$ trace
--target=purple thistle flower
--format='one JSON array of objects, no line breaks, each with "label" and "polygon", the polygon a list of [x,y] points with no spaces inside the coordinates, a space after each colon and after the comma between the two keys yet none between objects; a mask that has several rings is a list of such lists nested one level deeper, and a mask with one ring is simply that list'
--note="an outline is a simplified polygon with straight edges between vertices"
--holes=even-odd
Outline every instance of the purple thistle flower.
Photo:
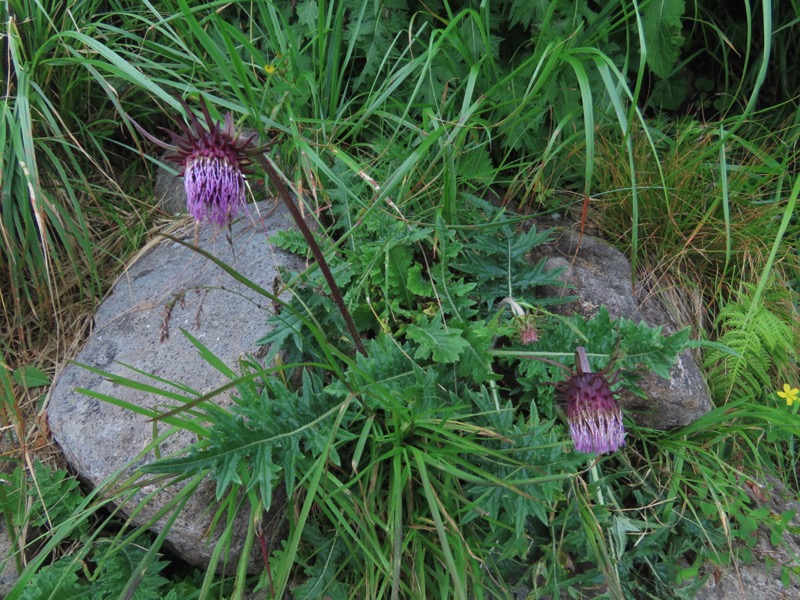
[{"label": "purple thistle flower", "polygon": [[252,163],[247,154],[261,150],[250,146],[255,135],[242,139],[235,130],[231,113],[226,114],[223,128],[213,121],[205,103],[200,103],[206,122],[205,127],[184,103],[191,120],[190,125],[179,123],[181,134],[168,131],[172,144],[164,143],[143,130],[137,123],[133,122],[139,132],[152,142],[173,153],[166,158],[181,165],[187,197],[187,210],[200,223],[209,221],[219,228],[226,225],[243,210],[246,202],[244,173]]},{"label": "purple thistle flower", "polygon": [[226,147],[213,147],[196,149],[184,159],[184,183],[187,196],[187,207],[190,214],[199,222],[210,221],[220,227],[224,225],[239,213],[245,204],[245,190],[243,173],[238,161]]},{"label": "purple thistle flower", "polygon": [[624,429],[621,409],[607,379],[601,373],[591,373],[584,347],[577,347],[576,352],[576,373],[566,381],[559,384],[557,390],[562,400],[566,401],[567,407],[566,412],[571,436],[577,451],[589,454],[601,454],[614,452],[624,445]]}]

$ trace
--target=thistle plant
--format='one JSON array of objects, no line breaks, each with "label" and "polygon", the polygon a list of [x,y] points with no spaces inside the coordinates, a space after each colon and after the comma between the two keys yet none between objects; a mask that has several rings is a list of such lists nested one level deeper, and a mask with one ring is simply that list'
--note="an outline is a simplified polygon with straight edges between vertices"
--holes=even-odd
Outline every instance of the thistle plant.
[{"label": "thistle plant", "polygon": [[214,121],[205,103],[201,101],[201,108],[206,122],[205,127],[184,102],[185,111],[190,115],[191,124],[179,123],[182,135],[166,129],[172,143],[166,143],[154,137],[132,120],[135,127],[147,140],[172,153],[166,157],[180,165],[186,191],[188,211],[198,223],[211,222],[217,227],[228,225],[245,207],[245,175],[255,159],[263,168],[305,239],[330,288],[332,297],[341,312],[357,350],[362,354],[366,354],[362,341],[322,252],[282,179],[265,153],[269,144],[256,147],[252,144],[256,134],[245,138],[235,130],[231,113],[225,115],[223,128]]},{"label": "thistle plant", "polygon": [[575,373],[568,379],[558,385],[557,392],[567,405],[566,412],[571,436],[577,451],[589,454],[601,454],[614,452],[624,445],[624,429],[621,409],[609,382],[602,373],[592,373],[585,349],[577,346],[575,354],[576,360]]}]

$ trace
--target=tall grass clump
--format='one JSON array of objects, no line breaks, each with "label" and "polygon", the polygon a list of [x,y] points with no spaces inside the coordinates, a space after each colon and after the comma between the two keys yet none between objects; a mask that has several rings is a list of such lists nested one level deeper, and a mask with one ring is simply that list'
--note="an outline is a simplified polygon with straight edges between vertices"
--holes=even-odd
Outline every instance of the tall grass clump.
[{"label": "tall grass clump", "polygon": [[60,537],[49,550],[43,537],[67,522],[75,540],[94,523],[91,512],[82,512],[76,481],[57,468],[64,463],[49,437],[45,410],[47,391],[54,371],[74,352],[91,324],[91,314],[126,258],[146,241],[151,225],[151,198],[133,198],[126,190],[151,189],[120,142],[119,114],[125,101],[137,102],[137,92],[118,77],[111,83],[100,74],[114,72],[102,53],[90,54],[74,40],[102,38],[97,25],[106,17],[134,32],[135,20],[122,17],[119,3],[94,1],[62,2],[10,0],[0,8],[3,29],[0,38],[4,87],[0,120],[0,335],[0,513],[13,546],[3,562],[22,569],[28,564],[57,559],[69,543],[59,546]]},{"label": "tall grass clump", "polygon": [[[94,1],[71,2],[68,11],[61,2],[12,0],[3,4],[3,68],[6,85],[2,103],[0,137],[2,141],[0,239],[0,329],[11,368],[33,365],[50,373],[84,335],[88,317],[127,256],[138,249],[148,237],[153,214],[151,197],[134,198],[128,190],[140,190],[143,196],[151,187],[142,176],[141,162],[132,161],[119,125],[123,105],[140,103],[146,95],[117,75],[126,65],[105,60],[115,54],[111,47],[125,48],[124,39],[113,39],[101,25],[105,19],[127,24],[129,33],[137,30],[136,20],[122,17],[117,3]],[[99,39],[109,40],[110,46],[103,47]]]},{"label": "tall grass clump", "polygon": [[[649,135],[637,130],[632,133],[637,179],[637,205],[643,272],[647,273],[645,285],[664,283],[663,287],[687,289],[694,303],[684,305],[680,320],[700,331],[711,329],[715,308],[737,292],[740,281],[756,283],[766,265],[790,192],[786,173],[793,159],[791,154],[777,154],[783,143],[779,137],[764,133],[760,139],[746,139],[737,135],[729,138],[722,146],[720,137],[725,127],[691,121],[675,123],[661,129],[649,128]],[[591,202],[589,222],[625,250],[631,251],[631,231],[628,219],[633,209],[630,175],[616,134],[604,132],[598,136],[598,192]],[[772,266],[772,272],[778,281],[787,282],[797,268],[797,256],[792,249],[798,226],[793,221],[779,242],[778,259]],[[791,305],[791,290],[784,287],[783,303]],[[682,303],[675,297],[670,304],[680,309]]]}]

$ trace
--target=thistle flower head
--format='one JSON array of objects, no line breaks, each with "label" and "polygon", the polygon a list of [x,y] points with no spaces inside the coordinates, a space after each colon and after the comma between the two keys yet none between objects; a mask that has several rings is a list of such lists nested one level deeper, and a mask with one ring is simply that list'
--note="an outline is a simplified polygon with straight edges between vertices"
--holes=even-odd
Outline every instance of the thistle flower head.
[{"label": "thistle flower head", "polygon": [[585,351],[581,346],[576,351],[576,373],[566,381],[559,384],[557,390],[562,400],[566,401],[566,412],[571,436],[577,451],[585,453],[602,454],[617,451],[624,443],[624,429],[621,409],[607,379],[601,373],[591,373]]},{"label": "thistle flower head", "polygon": [[259,150],[251,147],[255,135],[243,139],[235,130],[231,113],[226,114],[223,127],[213,120],[205,103],[200,104],[206,121],[204,125],[184,102],[191,120],[190,124],[179,123],[181,134],[166,130],[172,143],[164,143],[146,132],[134,122],[136,127],[147,139],[172,153],[167,158],[181,165],[187,197],[187,207],[190,214],[200,223],[208,221],[219,227],[226,225],[244,208],[246,200],[244,174],[252,163],[247,154]]}]

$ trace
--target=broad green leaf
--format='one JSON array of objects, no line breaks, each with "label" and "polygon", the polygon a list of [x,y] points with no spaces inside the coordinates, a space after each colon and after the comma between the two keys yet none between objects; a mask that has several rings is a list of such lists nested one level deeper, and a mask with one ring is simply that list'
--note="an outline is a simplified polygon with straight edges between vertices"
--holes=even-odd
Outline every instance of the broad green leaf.
[{"label": "broad green leaf", "polygon": [[423,268],[422,264],[418,263],[412,265],[408,272],[406,283],[408,290],[417,295],[429,297],[433,295],[433,288],[430,282],[422,274]]},{"label": "broad green leaf", "polygon": [[51,381],[47,375],[38,368],[31,366],[17,368],[13,373],[12,378],[17,384],[26,388],[30,388],[50,385]]},{"label": "broad green leaf", "polygon": [[457,361],[469,344],[462,336],[462,329],[445,326],[440,315],[430,322],[420,321],[422,326],[410,325],[407,329],[407,338],[418,342],[419,346],[415,354],[416,359],[426,359],[432,355],[434,361],[441,363],[452,363]]},{"label": "broad green leaf", "polygon": [[642,24],[646,47],[646,56],[647,64],[651,71],[663,79],[669,78],[678,60],[684,40],[682,33],[681,19],[685,10],[684,0],[655,0],[644,8],[642,18]]},{"label": "broad green leaf", "polygon": [[670,77],[657,81],[648,100],[648,105],[659,110],[668,110],[677,111],[686,98],[689,91],[689,84],[683,74],[679,72]]}]

